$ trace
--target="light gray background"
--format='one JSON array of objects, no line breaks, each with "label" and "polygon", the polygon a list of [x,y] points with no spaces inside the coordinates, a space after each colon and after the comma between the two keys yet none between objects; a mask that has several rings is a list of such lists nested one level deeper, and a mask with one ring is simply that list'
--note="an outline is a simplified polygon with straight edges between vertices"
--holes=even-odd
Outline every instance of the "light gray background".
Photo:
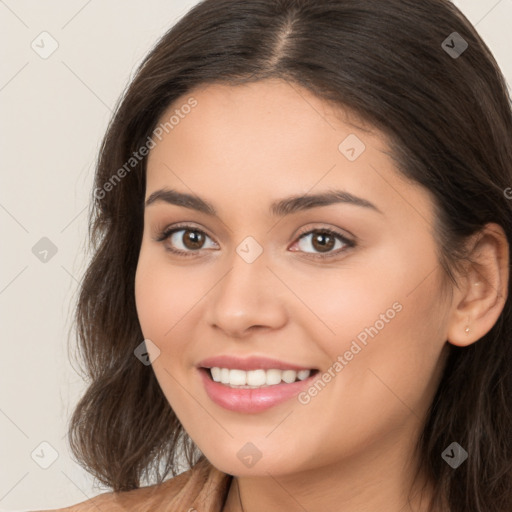
[{"label": "light gray background", "polygon": [[[139,63],[158,38],[194,4],[196,0],[103,1],[93,0],[52,1],[0,0],[0,103],[2,111],[0,214],[2,245],[2,263],[0,273],[0,305],[2,333],[0,416],[0,511],[38,510],[68,506],[104,492],[81,467],[71,460],[65,437],[68,419],[85,385],[68,359],[68,336],[73,343],[72,310],[78,285],[87,262],[84,253],[87,230],[88,203],[97,151],[115,103]],[[512,0],[461,0],[454,2],[472,22],[492,50],[508,81],[512,84]],[[48,237],[57,248],[57,253],[42,263],[31,249],[43,237]],[[34,40],[39,52],[48,51],[51,41],[40,34],[46,30],[58,44],[57,50],[45,60],[30,46]],[[41,442],[48,442],[59,455],[47,470],[37,464],[51,461],[51,451]]]}]

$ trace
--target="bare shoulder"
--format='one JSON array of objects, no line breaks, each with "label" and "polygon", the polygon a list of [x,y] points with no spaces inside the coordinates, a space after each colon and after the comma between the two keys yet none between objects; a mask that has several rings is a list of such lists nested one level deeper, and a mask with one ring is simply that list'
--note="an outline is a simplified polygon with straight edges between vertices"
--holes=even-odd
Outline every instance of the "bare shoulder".
[{"label": "bare shoulder", "polygon": [[150,486],[123,492],[106,492],[84,501],[64,508],[49,510],[40,510],[31,512],[121,512],[134,511],[141,512],[158,510],[158,507],[172,499],[181,491],[191,476],[191,472],[189,470],[166,481],[159,485]]}]

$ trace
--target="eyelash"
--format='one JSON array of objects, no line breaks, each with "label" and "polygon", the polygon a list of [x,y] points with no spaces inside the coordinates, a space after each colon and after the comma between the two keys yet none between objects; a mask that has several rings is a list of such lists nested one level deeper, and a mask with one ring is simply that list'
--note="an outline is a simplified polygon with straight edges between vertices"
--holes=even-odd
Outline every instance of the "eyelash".
[{"label": "eyelash", "polygon": [[[355,247],[356,243],[353,241],[348,239],[340,233],[334,230],[327,228],[314,228],[298,234],[296,240],[299,240],[307,235],[318,233],[327,234],[340,240],[346,247],[333,252],[323,254],[321,253],[304,253],[314,259],[322,259],[322,260],[335,257],[348,249]],[[160,232],[155,239],[158,242],[163,242],[170,238],[175,233],[181,231],[190,231],[202,234],[206,237],[211,238],[202,230],[191,225],[184,224],[182,225],[176,225],[170,228],[167,228]],[[166,246],[166,250],[175,254],[186,257],[194,257],[201,249],[194,251],[192,250],[184,251]]]}]

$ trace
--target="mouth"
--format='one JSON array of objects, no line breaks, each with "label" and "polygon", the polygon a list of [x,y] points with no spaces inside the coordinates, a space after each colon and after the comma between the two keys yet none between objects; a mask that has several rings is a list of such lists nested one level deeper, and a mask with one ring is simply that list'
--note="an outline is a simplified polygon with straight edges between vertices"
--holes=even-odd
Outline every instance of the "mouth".
[{"label": "mouth", "polygon": [[317,374],[319,370],[315,369],[294,370],[290,369],[283,370],[275,368],[265,369],[261,368],[247,371],[242,369],[215,367],[202,367],[201,369],[211,381],[236,389],[260,389],[285,384],[291,384],[297,382],[303,381]]},{"label": "mouth", "polygon": [[211,401],[222,408],[236,413],[249,414],[256,414],[288,401],[295,397],[302,391],[313,384],[314,380],[319,373],[318,369],[285,370],[273,368],[263,369],[245,370],[234,368],[210,367],[199,367],[198,371],[205,391]]}]

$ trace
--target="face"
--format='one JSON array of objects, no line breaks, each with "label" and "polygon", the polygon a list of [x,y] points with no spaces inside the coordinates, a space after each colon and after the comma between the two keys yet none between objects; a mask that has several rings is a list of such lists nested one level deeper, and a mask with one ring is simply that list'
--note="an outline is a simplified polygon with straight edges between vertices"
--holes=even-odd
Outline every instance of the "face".
[{"label": "face", "polygon": [[[152,148],[148,158],[144,231],[135,283],[137,311],[158,382],[184,428],[208,459],[220,470],[237,475],[284,475],[347,461],[389,445],[408,455],[437,386],[446,342],[447,317],[441,298],[442,275],[433,234],[433,202],[427,191],[403,180],[393,165],[384,136],[298,86],[272,79],[242,86],[208,85],[178,99],[160,120],[164,123],[175,113],[175,119]],[[182,198],[187,193],[210,205],[210,211]],[[333,192],[329,199],[305,198]],[[213,383],[210,374],[231,381]],[[313,370],[294,373],[290,368]]]}]

